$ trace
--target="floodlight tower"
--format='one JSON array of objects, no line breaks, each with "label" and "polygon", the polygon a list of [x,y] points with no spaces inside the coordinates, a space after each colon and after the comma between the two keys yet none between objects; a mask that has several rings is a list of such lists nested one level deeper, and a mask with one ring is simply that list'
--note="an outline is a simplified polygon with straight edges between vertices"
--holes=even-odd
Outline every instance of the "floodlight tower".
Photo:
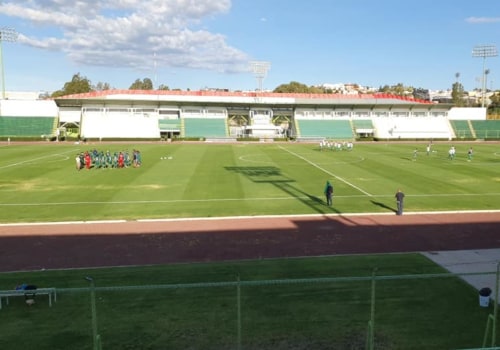
[{"label": "floodlight tower", "polygon": [[485,78],[484,83],[485,91],[487,91],[488,76],[490,72],[490,69],[486,69],[484,72]]},{"label": "floodlight tower", "polygon": [[5,77],[3,60],[2,53],[2,43],[5,42],[13,42],[17,41],[18,35],[18,33],[12,28],[3,27],[1,28],[0,29],[0,64],[1,68],[2,84],[2,99],[5,99]]},{"label": "floodlight tower", "polygon": [[498,52],[495,45],[478,45],[473,48],[472,55],[474,57],[483,57],[482,80],[482,107],[486,106],[485,105],[485,100],[486,80],[486,75],[490,72],[486,73],[485,62],[487,57],[494,57],[498,56]]},{"label": "floodlight tower", "polygon": [[251,61],[250,64],[255,77],[256,77],[258,84],[258,88],[259,92],[263,92],[263,79],[266,77],[267,73],[271,66],[271,62],[261,61]]}]

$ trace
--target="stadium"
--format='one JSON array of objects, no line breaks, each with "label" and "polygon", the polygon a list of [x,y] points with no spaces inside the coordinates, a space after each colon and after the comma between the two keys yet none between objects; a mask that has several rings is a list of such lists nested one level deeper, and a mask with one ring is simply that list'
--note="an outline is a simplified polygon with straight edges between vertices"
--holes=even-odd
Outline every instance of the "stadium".
[{"label": "stadium", "polygon": [[457,108],[447,104],[436,104],[429,101],[378,93],[354,95],[330,94],[286,94],[254,92],[182,91],[162,91],[110,90],[84,94],[68,95],[52,100],[37,101],[15,100],[0,100],[0,139],[29,138],[65,138],[67,134],[89,140],[159,140],[192,139],[232,141],[243,138],[272,139],[294,139],[300,141],[318,141],[322,139],[349,140],[373,139],[378,140],[500,140],[500,121],[486,120],[486,108]]},{"label": "stadium", "polygon": [[[499,212],[500,121],[486,119],[486,108],[465,108],[384,94],[350,95],[281,94],[254,92],[112,90],[60,97],[53,100],[0,100],[0,267],[1,341],[5,348],[70,349],[495,349],[497,328],[496,304],[477,297],[481,287],[489,287],[496,301],[499,276],[496,264],[500,247]],[[144,162],[140,167],[75,169],[74,155],[91,150],[117,152],[140,149]],[[323,140],[354,142],[354,148],[323,150],[317,145]],[[394,194],[401,187],[406,194],[404,215],[396,215]],[[325,206],[323,189],[326,179],[334,184],[333,206]],[[470,262],[484,251],[491,253],[479,264]],[[434,262],[448,253],[456,253],[443,265]],[[37,285],[37,292],[16,288],[25,285]],[[455,159],[447,157],[450,146],[458,150]],[[468,149],[474,149],[474,157],[468,158]]]}]

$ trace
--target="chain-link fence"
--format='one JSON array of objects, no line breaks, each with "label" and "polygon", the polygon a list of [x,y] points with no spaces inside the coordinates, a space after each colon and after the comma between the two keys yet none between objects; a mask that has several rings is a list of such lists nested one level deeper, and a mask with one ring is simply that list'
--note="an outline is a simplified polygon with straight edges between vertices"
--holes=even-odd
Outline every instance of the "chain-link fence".
[{"label": "chain-link fence", "polygon": [[[90,280],[90,284],[81,288],[56,288],[57,298],[50,306],[45,295],[36,295],[36,305],[26,306],[22,298],[4,298],[0,316],[2,349],[207,349],[460,349],[496,346],[496,303],[480,304],[479,293],[460,278],[466,275],[495,274],[491,272],[458,275],[450,273],[380,276],[374,271],[373,276],[241,281],[236,277],[234,281],[207,283],[118,286],[99,286],[99,281]],[[490,297],[496,297],[495,289]]]}]

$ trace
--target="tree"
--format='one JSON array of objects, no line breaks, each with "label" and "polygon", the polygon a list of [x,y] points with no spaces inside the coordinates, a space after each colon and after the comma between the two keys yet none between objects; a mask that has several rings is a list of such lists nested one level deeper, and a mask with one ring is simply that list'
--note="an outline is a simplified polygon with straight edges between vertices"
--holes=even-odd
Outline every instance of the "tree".
[{"label": "tree", "polygon": [[310,91],[309,87],[307,85],[294,81],[293,81],[288,84],[283,84],[278,86],[273,92],[278,93],[309,93]]},{"label": "tree", "polygon": [[462,107],[465,105],[464,98],[464,88],[462,84],[457,81],[452,85],[452,93],[451,91],[452,103],[457,107]]},{"label": "tree", "polygon": [[131,85],[129,89],[132,90],[153,90],[153,84],[151,79],[149,78],[144,78],[143,80],[139,79],[136,79],[134,83]]},{"label": "tree", "polygon": [[490,96],[491,104],[489,105],[497,108],[500,107],[500,91],[496,91],[495,93]]},{"label": "tree", "polygon": [[410,86],[405,86],[401,83],[398,83],[398,84],[390,86],[389,85],[385,85],[379,88],[379,92],[397,95],[402,96],[409,96],[413,95],[414,91],[414,88]]},{"label": "tree", "polygon": [[87,93],[93,91],[92,86],[90,80],[85,77],[80,75],[80,73],[76,73],[78,74],[74,74],[71,81],[65,83],[63,89],[55,91],[51,96],[56,97],[74,94]]},{"label": "tree", "polygon": [[500,113],[500,91],[497,91],[493,94],[489,97],[489,98],[491,102],[487,107],[488,115],[494,115],[496,119]]},{"label": "tree", "polygon": [[104,91],[109,90],[111,89],[109,83],[98,82],[94,87],[93,85],[93,90],[96,91]]},{"label": "tree", "polygon": [[166,91],[170,90],[168,86],[163,84],[160,84],[158,88],[158,90],[166,90]]},{"label": "tree", "polygon": [[311,93],[315,94],[332,93],[332,90],[324,87],[318,86],[308,86],[304,84],[294,81],[289,82],[291,83],[286,84],[282,84],[277,87],[273,92],[278,93]]},{"label": "tree", "polygon": [[41,92],[38,97],[38,99],[43,99],[41,100],[48,99],[50,98],[50,94],[47,92]]},{"label": "tree", "polygon": [[[315,86],[311,86],[310,88],[309,86],[309,93],[320,94],[327,93],[327,90],[329,89],[326,89],[322,87]],[[329,90],[330,92],[331,90],[331,89]]]}]

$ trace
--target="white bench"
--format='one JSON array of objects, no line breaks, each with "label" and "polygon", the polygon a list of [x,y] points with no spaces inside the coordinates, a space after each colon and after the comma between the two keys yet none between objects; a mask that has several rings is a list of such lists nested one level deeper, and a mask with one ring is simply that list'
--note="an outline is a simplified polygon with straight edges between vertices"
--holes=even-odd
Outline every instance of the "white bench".
[{"label": "white bench", "polygon": [[6,305],[9,305],[9,297],[21,296],[30,295],[48,295],[49,307],[53,306],[52,305],[52,298],[56,303],[57,297],[56,288],[38,288],[31,290],[0,290],[0,311],[2,308],[2,299],[5,299]]}]

